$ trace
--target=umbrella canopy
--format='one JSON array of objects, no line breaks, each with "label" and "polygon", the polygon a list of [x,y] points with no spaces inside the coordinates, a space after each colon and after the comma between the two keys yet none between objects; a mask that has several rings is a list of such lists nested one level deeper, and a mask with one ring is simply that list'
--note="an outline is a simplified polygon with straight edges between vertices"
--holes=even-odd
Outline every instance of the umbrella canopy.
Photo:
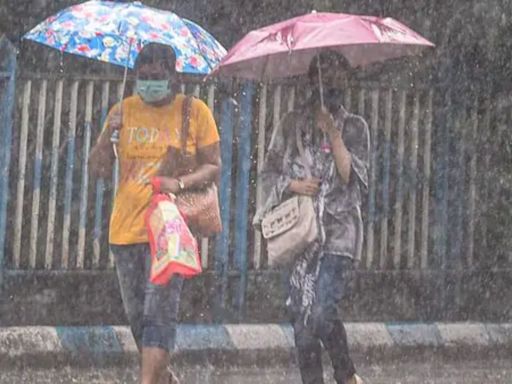
[{"label": "umbrella canopy", "polygon": [[55,48],[63,52],[79,55],[105,62],[133,68],[137,55],[147,43],[158,43],[170,46],[174,49],[176,56],[176,70],[182,73],[206,75],[218,64],[227,51],[205,30],[191,21],[180,17],[173,13],[144,6],[139,2],[127,3],[93,0],[67,8],[50,17],[23,36],[25,38]]},{"label": "umbrella canopy", "polygon": [[322,51],[329,49],[341,53],[353,67],[363,67],[372,63],[405,56],[418,54],[427,47],[434,47],[432,43],[401,23],[391,18],[385,18],[335,13],[313,13],[294,18],[250,32],[231,49],[214,71],[217,74],[264,81],[307,73],[312,58]]}]

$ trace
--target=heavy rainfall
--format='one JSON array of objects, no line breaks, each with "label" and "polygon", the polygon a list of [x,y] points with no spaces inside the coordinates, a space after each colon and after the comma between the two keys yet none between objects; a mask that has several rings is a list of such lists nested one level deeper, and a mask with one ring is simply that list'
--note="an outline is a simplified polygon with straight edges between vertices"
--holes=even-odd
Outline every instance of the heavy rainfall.
[{"label": "heavy rainfall", "polygon": [[275,0],[146,0],[142,1],[70,0],[0,0],[0,383],[243,384],[459,384],[512,383],[512,3],[506,0]]}]

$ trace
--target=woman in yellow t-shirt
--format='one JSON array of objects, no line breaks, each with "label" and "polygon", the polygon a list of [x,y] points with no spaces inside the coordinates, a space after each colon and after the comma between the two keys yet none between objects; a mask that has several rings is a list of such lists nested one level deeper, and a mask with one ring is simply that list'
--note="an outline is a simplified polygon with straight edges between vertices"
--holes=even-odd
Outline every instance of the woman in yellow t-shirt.
[{"label": "woman in yellow t-shirt", "polygon": [[164,373],[169,359],[169,352],[175,344],[176,323],[183,280],[176,275],[167,286],[154,286],[149,281],[150,251],[144,221],[144,215],[150,203],[152,192],[150,180],[159,173],[170,177],[161,177],[161,190],[176,194],[184,190],[197,187],[217,179],[220,171],[220,148],[217,127],[211,112],[203,102],[194,98],[190,104],[189,131],[186,141],[186,153],[198,162],[180,178],[174,163],[169,163],[169,154],[180,149],[182,142],[179,136],[182,125],[182,113],[185,96],[173,93],[172,84],[176,74],[175,67],[176,58],[172,49],[163,45],[149,44],[143,48],[135,63],[136,77],[136,94],[122,101],[123,116],[121,120],[119,105],[114,106],[108,116],[104,129],[90,155],[90,166],[92,173],[99,177],[110,177],[114,159],[110,138],[116,129],[121,134],[117,146],[120,165],[119,183],[110,222],[109,241],[115,259],[124,307],[135,339],[142,356],[141,384],[156,383]]}]

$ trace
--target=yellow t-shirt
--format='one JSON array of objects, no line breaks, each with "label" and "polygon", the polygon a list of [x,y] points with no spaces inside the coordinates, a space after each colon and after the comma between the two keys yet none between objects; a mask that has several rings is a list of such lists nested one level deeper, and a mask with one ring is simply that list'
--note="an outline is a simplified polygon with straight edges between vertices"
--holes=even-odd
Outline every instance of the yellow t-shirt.
[{"label": "yellow t-shirt", "polygon": [[[150,202],[152,194],[152,189],[148,182],[156,174],[169,146],[180,148],[181,144],[179,136],[182,125],[182,108],[185,95],[177,95],[172,103],[161,107],[154,107],[143,102],[139,96],[133,96],[123,100],[123,126],[120,132],[120,140],[118,146],[120,166],[119,184],[110,221],[110,227],[109,240],[111,244],[122,245],[149,242],[144,221],[144,216]],[[209,108],[200,100],[194,98],[191,104],[189,130],[187,142],[187,152],[194,154],[198,148],[204,147],[219,142],[219,136],[215,121]],[[116,105],[113,110],[120,106]]]}]

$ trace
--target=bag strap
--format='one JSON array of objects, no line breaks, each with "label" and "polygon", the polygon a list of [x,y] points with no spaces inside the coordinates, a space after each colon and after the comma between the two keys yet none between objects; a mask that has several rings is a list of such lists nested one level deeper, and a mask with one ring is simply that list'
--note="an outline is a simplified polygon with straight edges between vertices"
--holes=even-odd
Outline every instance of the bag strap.
[{"label": "bag strap", "polygon": [[190,115],[193,97],[187,95],[183,101],[182,108],[182,124],[180,136],[181,142],[180,151],[182,156],[186,156],[187,147],[187,143],[189,131],[190,123]]},{"label": "bag strap", "polygon": [[305,168],[307,177],[310,178],[312,177],[311,169],[308,163],[303,143],[301,131],[297,129],[296,134],[296,142],[297,148],[301,157],[302,162]]}]

